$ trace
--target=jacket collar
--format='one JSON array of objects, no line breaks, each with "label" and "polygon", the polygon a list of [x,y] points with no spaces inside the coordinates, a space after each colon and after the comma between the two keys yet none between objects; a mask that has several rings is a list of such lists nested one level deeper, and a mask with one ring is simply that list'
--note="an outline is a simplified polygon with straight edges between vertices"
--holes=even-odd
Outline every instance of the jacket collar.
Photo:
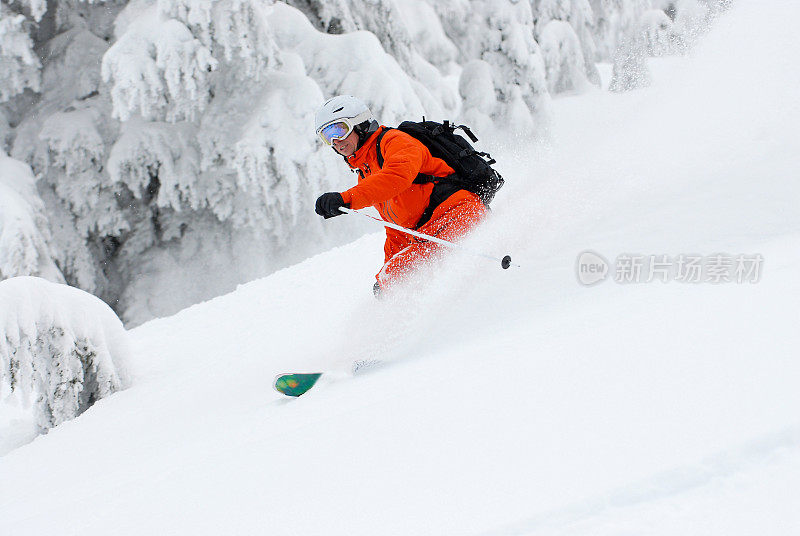
[{"label": "jacket collar", "polygon": [[376,139],[385,128],[382,124],[351,156],[344,158],[351,167],[358,167],[357,162],[363,162],[370,150],[374,149]]}]

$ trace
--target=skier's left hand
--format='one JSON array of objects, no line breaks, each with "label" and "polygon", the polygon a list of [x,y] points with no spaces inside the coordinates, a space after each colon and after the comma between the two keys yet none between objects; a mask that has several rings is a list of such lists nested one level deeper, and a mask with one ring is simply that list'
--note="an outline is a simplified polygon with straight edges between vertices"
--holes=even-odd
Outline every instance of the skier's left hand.
[{"label": "skier's left hand", "polygon": [[349,208],[349,204],[345,204],[340,193],[336,192],[329,192],[324,194],[323,194],[316,200],[315,211],[318,215],[322,216],[326,219],[344,214],[339,210],[339,208],[344,207]]}]

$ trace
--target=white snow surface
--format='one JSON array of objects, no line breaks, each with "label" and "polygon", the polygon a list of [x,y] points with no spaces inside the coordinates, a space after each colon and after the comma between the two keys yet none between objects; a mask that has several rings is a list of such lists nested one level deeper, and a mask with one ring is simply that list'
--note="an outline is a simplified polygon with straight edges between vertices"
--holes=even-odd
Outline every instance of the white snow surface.
[{"label": "white snow surface", "polygon": [[[793,0],[741,1],[687,58],[654,61],[652,87],[621,95],[598,91],[555,101],[555,145],[551,148],[514,147],[497,156],[507,180],[491,219],[465,244],[499,256],[509,252],[522,267],[505,271],[487,260],[452,254],[379,303],[371,297],[371,278],[382,258],[379,232],[246,285],[235,292],[133,329],[132,387],[96,403],[90,410],[0,459],[0,520],[10,534],[277,534],[792,535],[800,533],[800,388],[798,309],[800,249],[800,153],[796,22],[800,8]],[[579,285],[574,271],[577,255],[588,248],[613,260],[617,254],[761,254],[764,270],[758,283],[688,284],[670,283]],[[297,400],[283,398],[269,388],[275,373],[331,369],[333,378]],[[355,359],[381,358],[389,364],[351,379],[344,372]]]}]

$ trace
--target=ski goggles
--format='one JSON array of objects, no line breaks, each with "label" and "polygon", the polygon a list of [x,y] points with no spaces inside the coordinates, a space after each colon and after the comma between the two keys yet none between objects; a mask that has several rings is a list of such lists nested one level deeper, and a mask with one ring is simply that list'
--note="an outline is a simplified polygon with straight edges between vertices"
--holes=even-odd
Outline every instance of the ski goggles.
[{"label": "ski goggles", "polygon": [[338,120],[330,123],[322,127],[318,132],[318,134],[324,143],[331,146],[334,140],[346,138],[353,131],[353,125],[346,119],[344,120]]}]

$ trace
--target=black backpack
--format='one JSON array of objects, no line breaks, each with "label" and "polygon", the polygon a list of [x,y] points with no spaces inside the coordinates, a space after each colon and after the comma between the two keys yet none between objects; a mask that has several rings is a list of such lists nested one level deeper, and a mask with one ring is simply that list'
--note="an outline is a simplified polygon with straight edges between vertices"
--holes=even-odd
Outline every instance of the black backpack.
[{"label": "black backpack", "polygon": [[[455,129],[462,129],[473,143],[479,140],[466,125],[454,125],[446,120],[442,123],[427,121],[423,118],[422,122],[404,121],[396,128],[410,135],[425,145],[434,157],[443,159],[456,173],[447,177],[438,177],[421,174],[413,181],[418,184],[436,182],[429,206],[415,227],[419,227],[428,221],[436,207],[457,191],[463,189],[474,193],[480,197],[484,204],[488,206],[505,181],[491,166],[496,162],[488,153],[476,151],[470,143],[460,135],[454,133]],[[376,140],[378,166],[383,167],[384,160],[380,145],[383,136],[391,128],[385,128]]]}]

